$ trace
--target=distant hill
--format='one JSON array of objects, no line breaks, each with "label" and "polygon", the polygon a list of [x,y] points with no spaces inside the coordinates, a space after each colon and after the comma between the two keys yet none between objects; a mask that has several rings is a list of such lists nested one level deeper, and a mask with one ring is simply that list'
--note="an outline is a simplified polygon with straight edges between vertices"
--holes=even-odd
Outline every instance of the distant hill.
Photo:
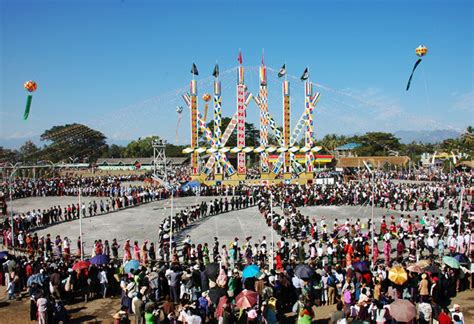
[{"label": "distant hill", "polygon": [[462,134],[453,130],[422,130],[420,131],[398,131],[394,132],[395,136],[400,139],[400,142],[406,144],[410,143],[414,141],[416,142],[429,143],[437,143],[449,138],[457,138]]}]

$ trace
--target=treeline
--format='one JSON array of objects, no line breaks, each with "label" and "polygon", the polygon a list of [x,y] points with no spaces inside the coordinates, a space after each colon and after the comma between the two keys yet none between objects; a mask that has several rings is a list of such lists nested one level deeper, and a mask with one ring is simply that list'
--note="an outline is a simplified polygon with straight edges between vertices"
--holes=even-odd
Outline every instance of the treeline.
[{"label": "treeline", "polygon": [[[69,163],[85,162],[89,163],[95,161],[99,158],[125,158],[148,157],[153,156],[153,141],[159,139],[157,135],[134,140],[124,146],[114,144],[110,145],[106,142],[107,138],[104,134],[85,125],[79,124],[69,124],[60,126],[55,126],[45,131],[41,136],[42,146],[38,146],[29,140],[17,150],[11,150],[0,147],[0,163],[13,163],[17,162],[30,163],[56,163],[60,162]],[[423,153],[444,152],[457,154],[462,153],[467,157],[472,158],[474,151],[474,138],[473,129],[470,125],[460,137],[447,139],[439,143],[429,144],[414,142],[407,144],[402,144],[393,134],[384,132],[368,132],[362,135],[354,136],[348,136],[332,134],[325,135],[321,140],[316,140],[314,144],[322,147],[321,154],[334,154],[337,147],[351,142],[359,145],[353,150],[360,156],[403,155],[409,156],[412,160],[417,161]],[[246,145],[251,146],[259,146],[259,130],[254,124],[246,123]],[[172,157],[186,156],[181,151],[186,147],[170,144],[166,144],[166,155]],[[231,147],[236,145],[236,131],[234,131],[225,146]],[[222,130],[230,123],[230,118],[222,118]],[[199,141],[201,146],[208,146],[205,137],[201,134]],[[277,146],[277,141],[274,136],[270,134],[269,143]],[[213,123],[209,123],[208,127],[213,131]],[[304,139],[299,142],[300,147],[304,145]]]}]

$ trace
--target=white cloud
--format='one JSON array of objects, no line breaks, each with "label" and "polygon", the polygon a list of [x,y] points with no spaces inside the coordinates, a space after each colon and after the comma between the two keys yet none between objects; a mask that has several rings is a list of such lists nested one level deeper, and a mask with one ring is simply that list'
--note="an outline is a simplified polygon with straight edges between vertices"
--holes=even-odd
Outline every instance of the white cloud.
[{"label": "white cloud", "polygon": [[5,140],[9,140],[20,139],[35,137],[40,135],[39,133],[35,133],[32,131],[22,132],[18,131],[13,133],[3,134],[2,136]]},{"label": "white cloud", "polygon": [[471,112],[471,114],[474,110],[474,91],[470,91],[468,92],[463,94],[455,93],[452,94],[453,97],[457,97],[455,101],[452,106],[452,109],[456,111],[464,111]]}]

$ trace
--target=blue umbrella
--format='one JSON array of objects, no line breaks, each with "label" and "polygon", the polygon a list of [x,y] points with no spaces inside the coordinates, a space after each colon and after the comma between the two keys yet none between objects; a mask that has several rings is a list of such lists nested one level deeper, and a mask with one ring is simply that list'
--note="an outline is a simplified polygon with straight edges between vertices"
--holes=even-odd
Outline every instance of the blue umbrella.
[{"label": "blue umbrella", "polygon": [[127,273],[130,273],[132,269],[135,270],[137,270],[138,269],[140,265],[139,266],[139,261],[135,260],[131,260],[127,262],[124,267],[124,271]]},{"label": "blue umbrella", "polygon": [[199,181],[195,180],[194,180],[187,183],[182,186],[181,187],[182,190],[190,190],[195,188],[201,186],[201,183]]},{"label": "blue umbrella", "polygon": [[465,265],[470,263],[469,259],[464,255],[462,254],[458,254],[453,257],[461,264]]},{"label": "blue umbrella", "polygon": [[108,256],[101,254],[99,254],[90,259],[91,264],[100,265],[108,264],[110,260]]},{"label": "blue umbrella", "polygon": [[27,281],[27,286],[30,287],[31,287],[33,283],[35,283],[42,286],[46,279],[46,278],[43,274],[39,273],[37,274],[35,274],[29,277]]},{"label": "blue umbrella", "polygon": [[251,265],[249,265],[244,268],[242,276],[244,278],[248,278],[255,277],[256,274],[260,272],[260,268],[257,265],[253,264]]}]

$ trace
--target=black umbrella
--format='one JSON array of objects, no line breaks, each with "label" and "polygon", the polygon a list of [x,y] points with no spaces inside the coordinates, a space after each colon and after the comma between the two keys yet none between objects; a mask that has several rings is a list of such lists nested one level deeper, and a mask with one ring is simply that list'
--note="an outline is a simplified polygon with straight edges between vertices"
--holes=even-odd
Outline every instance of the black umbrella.
[{"label": "black umbrella", "polygon": [[298,265],[295,269],[295,274],[298,278],[303,279],[308,279],[313,276],[315,272],[314,269],[307,265],[303,264],[304,265]]},{"label": "black umbrella", "polygon": [[219,301],[220,298],[226,295],[226,290],[222,288],[218,287],[214,287],[209,290],[208,296],[211,301],[214,305],[218,305]]},{"label": "black umbrella", "polygon": [[216,281],[217,278],[219,273],[219,264],[217,263],[211,263],[206,266],[205,272],[209,279],[213,281]]},{"label": "black umbrella", "polygon": [[426,273],[427,272],[434,274],[439,274],[440,272],[438,267],[433,265],[430,265],[426,267],[423,269]]}]

